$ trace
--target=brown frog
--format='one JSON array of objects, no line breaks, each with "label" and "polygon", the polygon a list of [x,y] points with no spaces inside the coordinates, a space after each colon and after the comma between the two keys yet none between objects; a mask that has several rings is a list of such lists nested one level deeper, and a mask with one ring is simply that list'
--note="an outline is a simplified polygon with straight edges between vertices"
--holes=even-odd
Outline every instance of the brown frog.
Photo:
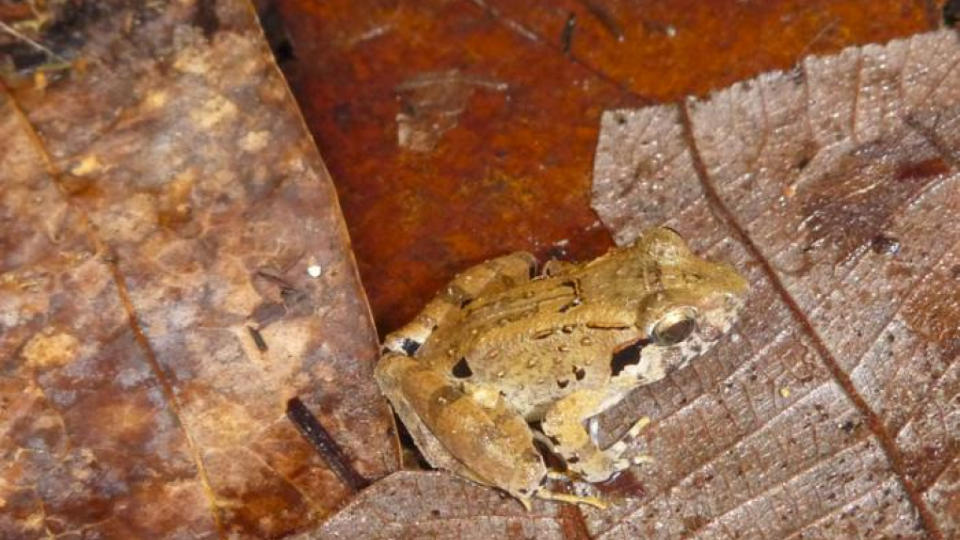
[{"label": "brown frog", "polygon": [[544,487],[548,472],[535,440],[565,461],[568,477],[593,482],[604,481],[615,473],[644,460],[644,456],[626,457],[626,438],[636,436],[647,418],[641,417],[623,439],[603,449],[597,445],[595,425],[587,421],[620,401],[634,388],[660,380],[671,370],[682,368],[707,349],[730,329],[746,299],[747,283],[733,268],[696,257],[677,233],[664,227],[646,230],[631,246],[612,250],[597,259],[583,264],[548,262],[540,275],[535,275],[536,259],[523,251],[488,261],[462,272],[424,308],[414,321],[386,337],[383,356],[376,369],[376,379],[426,459],[435,467],[446,469],[479,483],[494,486],[508,492],[529,507],[530,497],[603,505],[600,500],[551,492]]}]

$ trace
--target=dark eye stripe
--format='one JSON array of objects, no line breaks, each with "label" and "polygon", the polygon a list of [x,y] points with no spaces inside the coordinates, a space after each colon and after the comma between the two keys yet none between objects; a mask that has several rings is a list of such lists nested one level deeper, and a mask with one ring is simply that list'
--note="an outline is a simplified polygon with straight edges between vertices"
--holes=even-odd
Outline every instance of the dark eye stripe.
[{"label": "dark eye stripe", "polygon": [[641,357],[641,350],[652,342],[646,339],[642,339],[616,350],[611,358],[611,376],[616,376],[620,373],[629,365],[634,365],[638,363]]}]

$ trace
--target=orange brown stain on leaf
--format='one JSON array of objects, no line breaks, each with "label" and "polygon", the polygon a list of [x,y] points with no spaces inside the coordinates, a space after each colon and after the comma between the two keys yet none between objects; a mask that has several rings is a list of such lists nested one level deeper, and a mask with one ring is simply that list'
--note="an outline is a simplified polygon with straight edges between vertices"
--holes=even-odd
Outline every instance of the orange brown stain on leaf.
[{"label": "orange brown stain on leaf", "polygon": [[175,228],[191,223],[192,209],[190,203],[190,197],[195,181],[195,174],[192,170],[180,175],[165,185],[159,198],[158,205],[158,224],[164,227]]},{"label": "orange brown stain on leaf", "polygon": [[930,177],[943,175],[950,172],[950,167],[941,157],[935,157],[917,162],[904,164],[899,167],[896,173],[896,180],[902,181],[919,180]]}]

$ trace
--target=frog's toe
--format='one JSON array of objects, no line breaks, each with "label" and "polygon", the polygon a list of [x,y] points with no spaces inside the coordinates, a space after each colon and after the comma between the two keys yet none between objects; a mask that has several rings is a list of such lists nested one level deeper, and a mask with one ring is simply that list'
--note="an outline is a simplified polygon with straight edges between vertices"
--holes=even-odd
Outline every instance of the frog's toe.
[{"label": "frog's toe", "polygon": [[563,493],[557,493],[544,489],[540,489],[535,493],[535,497],[546,500],[556,501],[571,504],[583,504],[595,507],[602,510],[607,508],[608,504],[603,500],[597,497],[576,495]]},{"label": "frog's toe", "polygon": [[655,462],[654,458],[649,455],[641,453],[638,449],[630,449],[624,441],[619,441],[604,451],[611,464],[611,468],[613,472],[620,472],[634,466],[645,464],[650,464]]},{"label": "frog's toe", "polygon": [[638,436],[646,427],[650,425],[651,419],[647,416],[643,416],[637,420],[632,427],[628,430],[627,435],[630,438],[634,438]]}]

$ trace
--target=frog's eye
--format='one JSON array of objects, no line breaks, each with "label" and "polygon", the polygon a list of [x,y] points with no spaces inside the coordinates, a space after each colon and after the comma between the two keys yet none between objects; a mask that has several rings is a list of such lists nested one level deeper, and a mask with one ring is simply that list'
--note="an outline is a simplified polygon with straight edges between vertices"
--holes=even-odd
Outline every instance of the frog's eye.
[{"label": "frog's eye", "polygon": [[685,308],[670,311],[656,323],[653,329],[652,336],[654,340],[658,345],[667,346],[675,345],[685,340],[693,333],[696,328],[696,321],[695,314],[689,309]]}]

